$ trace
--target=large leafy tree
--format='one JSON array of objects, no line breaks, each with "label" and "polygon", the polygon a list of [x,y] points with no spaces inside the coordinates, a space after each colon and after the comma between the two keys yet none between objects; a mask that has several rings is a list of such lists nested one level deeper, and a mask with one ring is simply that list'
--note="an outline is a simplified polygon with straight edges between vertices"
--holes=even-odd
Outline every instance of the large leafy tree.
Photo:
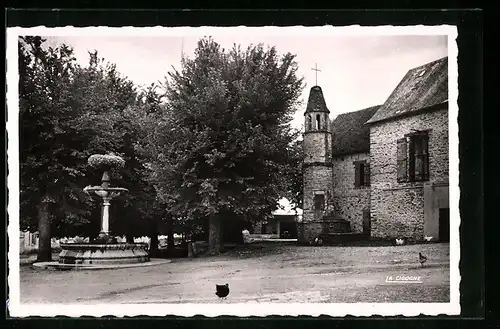
[{"label": "large leafy tree", "polygon": [[[82,186],[99,182],[100,174],[87,167],[87,159],[91,154],[115,152],[123,155],[128,162],[124,172],[112,178],[120,179],[124,186],[130,188],[132,197],[122,198],[117,202],[125,211],[114,211],[124,225],[116,225],[117,233],[131,231],[142,225],[136,224],[149,213],[149,200],[154,198],[154,191],[148,190],[142,163],[135,151],[134,145],[138,132],[134,117],[129,114],[138,102],[136,89],[132,82],[121,76],[114,65],[104,63],[95,52],[91,53],[89,63],[85,68],[76,64],[72,49],[65,45],[55,48],[44,47],[44,39],[37,37],[26,37],[19,40],[19,70],[20,130],[21,228],[34,230],[37,226],[40,234],[39,260],[46,261],[51,259],[50,237],[51,231],[55,235],[82,233],[88,235],[98,231],[99,203],[82,192]],[[89,226],[91,218],[95,218],[94,227]]]},{"label": "large leafy tree", "polygon": [[71,97],[70,86],[76,70],[75,60],[72,49],[66,46],[45,49],[42,45],[44,41],[41,37],[24,37],[19,40],[19,67],[20,147],[21,199],[21,227],[32,227],[37,223],[40,236],[38,259],[43,262],[51,259],[50,237],[51,233],[51,221],[57,208],[69,213],[76,217],[85,216],[85,208],[74,207],[74,201],[83,198],[74,185],[78,183],[76,178],[84,175],[80,167],[70,164],[68,160],[73,157],[72,148],[67,147],[68,136],[74,136],[75,130],[73,123],[80,115],[67,104]]},{"label": "large leafy tree", "polygon": [[[42,45],[44,41],[41,37],[26,37],[19,40],[19,61],[20,79],[19,83],[20,103],[20,135],[21,211],[21,227],[33,227],[37,221],[40,237],[38,259],[44,261],[51,259],[50,237],[51,220],[56,206],[65,209],[72,208],[72,200],[82,199],[72,185],[76,183],[75,177],[84,175],[77,166],[68,165],[68,158],[72,157],[72,149],[67,147],[67,136],[73,135],[74,129],[72,123],[80,115],[66,103],[71,96],[69,87],[76,69],[75,60],[72,50],[66,46],[45,49]],[[71,213],[76,216],[84,215],[85,208],[80,209],[72,209]]]},{"label": "large leafy tree", "polygon": [[177,215],[192,220],[209,219],[209,253],[214,254],[220,253],[221,241],[221,219],[242,217],[248,220],[267,216],[275,209],[278,199],[290,191],[288,180],[296,163],[289,160],[294,158],[296,151],[293,146],[298,134],[289,124],[297,108],[299,95],[303,87],[302,79],[297,76],[297,65],[293,54],[279,56],[275,48],[264,49],[263,45],[252,46],[243,51],[237,46],[226,52],[210,38],[200,40],[193,59],[184,58],[181,71],[175,70],[169,74],[166,95],[168,106],[162,119],[155,127],[150,143],[154,145],[156,157],[152,163],[158,196],[171,204]]},{"label": "large leafy tree", "polygon": [[176,203],[176,192],[172,190],[163,190],[161,186],[165,186],[164,181],[168,177],[161,175],[159,170],[154,170],[162,162],[158,160],[165,143],[171,143],[165,135],[160,135],[167,125],[171,123],[172,118],[170,109],[166,105],[164,99],[164,87],[153,83],[141,92],[138,98],[139,102],[135,108],[127,112],[135,123],[139,132],[135,144],[135,150],[142,162],[143,170],[143,176],[147,182],[149,191],[154,191],[155,200],[148,199],[152,204],[150,210],[150,222],[151,252],[154,253],[157,242],[158,226],[166,227],[168,246],[167,251],[172,252],[174,248],[174,231],[181,233],[191,231],[190,226],[191,222],[186,220],[181,214]]}]

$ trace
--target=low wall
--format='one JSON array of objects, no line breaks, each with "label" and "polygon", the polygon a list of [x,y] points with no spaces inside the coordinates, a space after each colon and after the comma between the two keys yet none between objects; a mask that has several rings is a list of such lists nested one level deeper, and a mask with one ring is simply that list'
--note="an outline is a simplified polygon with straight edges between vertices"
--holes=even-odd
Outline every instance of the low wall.
[{"label": "low wall", "polygon": [[298,232],[299,234],[298,243],[307,245],[316,244],[316,238],[321,239],[323,244],[328,245],[332,245],[349,242],[359,241],[369,239],[369,235],[367,234],[356,232],[350,232],[347,230],[343,230],[344,232],[336,231],[340,228],[337,227],[338,222],[334,220],[322,220],[316,221],[298,223]]},{"label": "low wall", "polygon": [[255,239],[278,239],[279,237],[279,235],[277,234],[249,234],[249,237]]}]

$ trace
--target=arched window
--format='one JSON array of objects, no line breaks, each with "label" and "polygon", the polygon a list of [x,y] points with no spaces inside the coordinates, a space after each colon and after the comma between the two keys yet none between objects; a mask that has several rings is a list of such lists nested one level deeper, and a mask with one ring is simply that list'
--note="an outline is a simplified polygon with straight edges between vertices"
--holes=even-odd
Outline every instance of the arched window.
[{"label": "arched window", "polygon": [[321,118],[320,114],[317,114],[316,117],[316,130],[320,130],[321,128],[320,119],[321,121],[320,117]]},{"label": "arched window", "polygon": [[311,115],[308,115],[307,118],[307,124],[306,128],[308,132],[309,131],[312,129],[312,120]]}]

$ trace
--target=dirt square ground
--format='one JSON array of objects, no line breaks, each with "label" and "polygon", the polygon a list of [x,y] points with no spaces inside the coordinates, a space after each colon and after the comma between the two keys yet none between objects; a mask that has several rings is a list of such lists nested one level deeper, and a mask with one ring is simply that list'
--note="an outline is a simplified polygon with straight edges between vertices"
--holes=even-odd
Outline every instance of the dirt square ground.
[{"label": "dirt square ground", "polygon": [[[298,302],[339,303],[374,302],[450,302],[450,288],[449,244],[434,244],[380,247],[308,247],[292,245],[282,245],[274,243],[239,247],[218,257],[186,259],[176,259],[170,263],[156,266],[108,270],[78,271],[36,270],[29,265],[22,265],[20,275],[21,303],[187,303]],[[215,284],[229,283],[231,291],[226,300],[219,300],[215,293]],[[387,276],[395,279],[399,276],[419,277],[421,282],[413,283],[386,282]],[[428,257],[428,262],[422,268],[418,260],[419,251]]]}]

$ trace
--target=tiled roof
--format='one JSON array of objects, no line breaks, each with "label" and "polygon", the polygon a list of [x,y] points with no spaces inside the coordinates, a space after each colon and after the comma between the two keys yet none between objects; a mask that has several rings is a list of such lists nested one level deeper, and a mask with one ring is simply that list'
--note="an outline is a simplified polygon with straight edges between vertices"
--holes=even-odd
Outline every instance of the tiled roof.
[{"label": "tiled roof", "polygon": [[332,123],[332,135],[333,139],[332,152],[334,156],[338,155],[356,153],[368,152],[370,147],[370,135],[369,126],[365,124],[375,113],[380,107],[380,105],[376,105],[362,110],[340,114]]},{"label": "tiled roof", "polygon": [[323,112],[330,113],[330,112],[327,107],[326,104],[322,91],[321,87],[317,86],[313,86],[310,91],[307,106],[305,113],[312,112],[312,111],[319,112]]},{"label": "tiled roof", "polygon": [[366,123],[372,123],[396,117],[427,108],[446,102],[448,99],[448,58],[446,57],[409,70],[403,79],[385,102],[371,119]]}]

